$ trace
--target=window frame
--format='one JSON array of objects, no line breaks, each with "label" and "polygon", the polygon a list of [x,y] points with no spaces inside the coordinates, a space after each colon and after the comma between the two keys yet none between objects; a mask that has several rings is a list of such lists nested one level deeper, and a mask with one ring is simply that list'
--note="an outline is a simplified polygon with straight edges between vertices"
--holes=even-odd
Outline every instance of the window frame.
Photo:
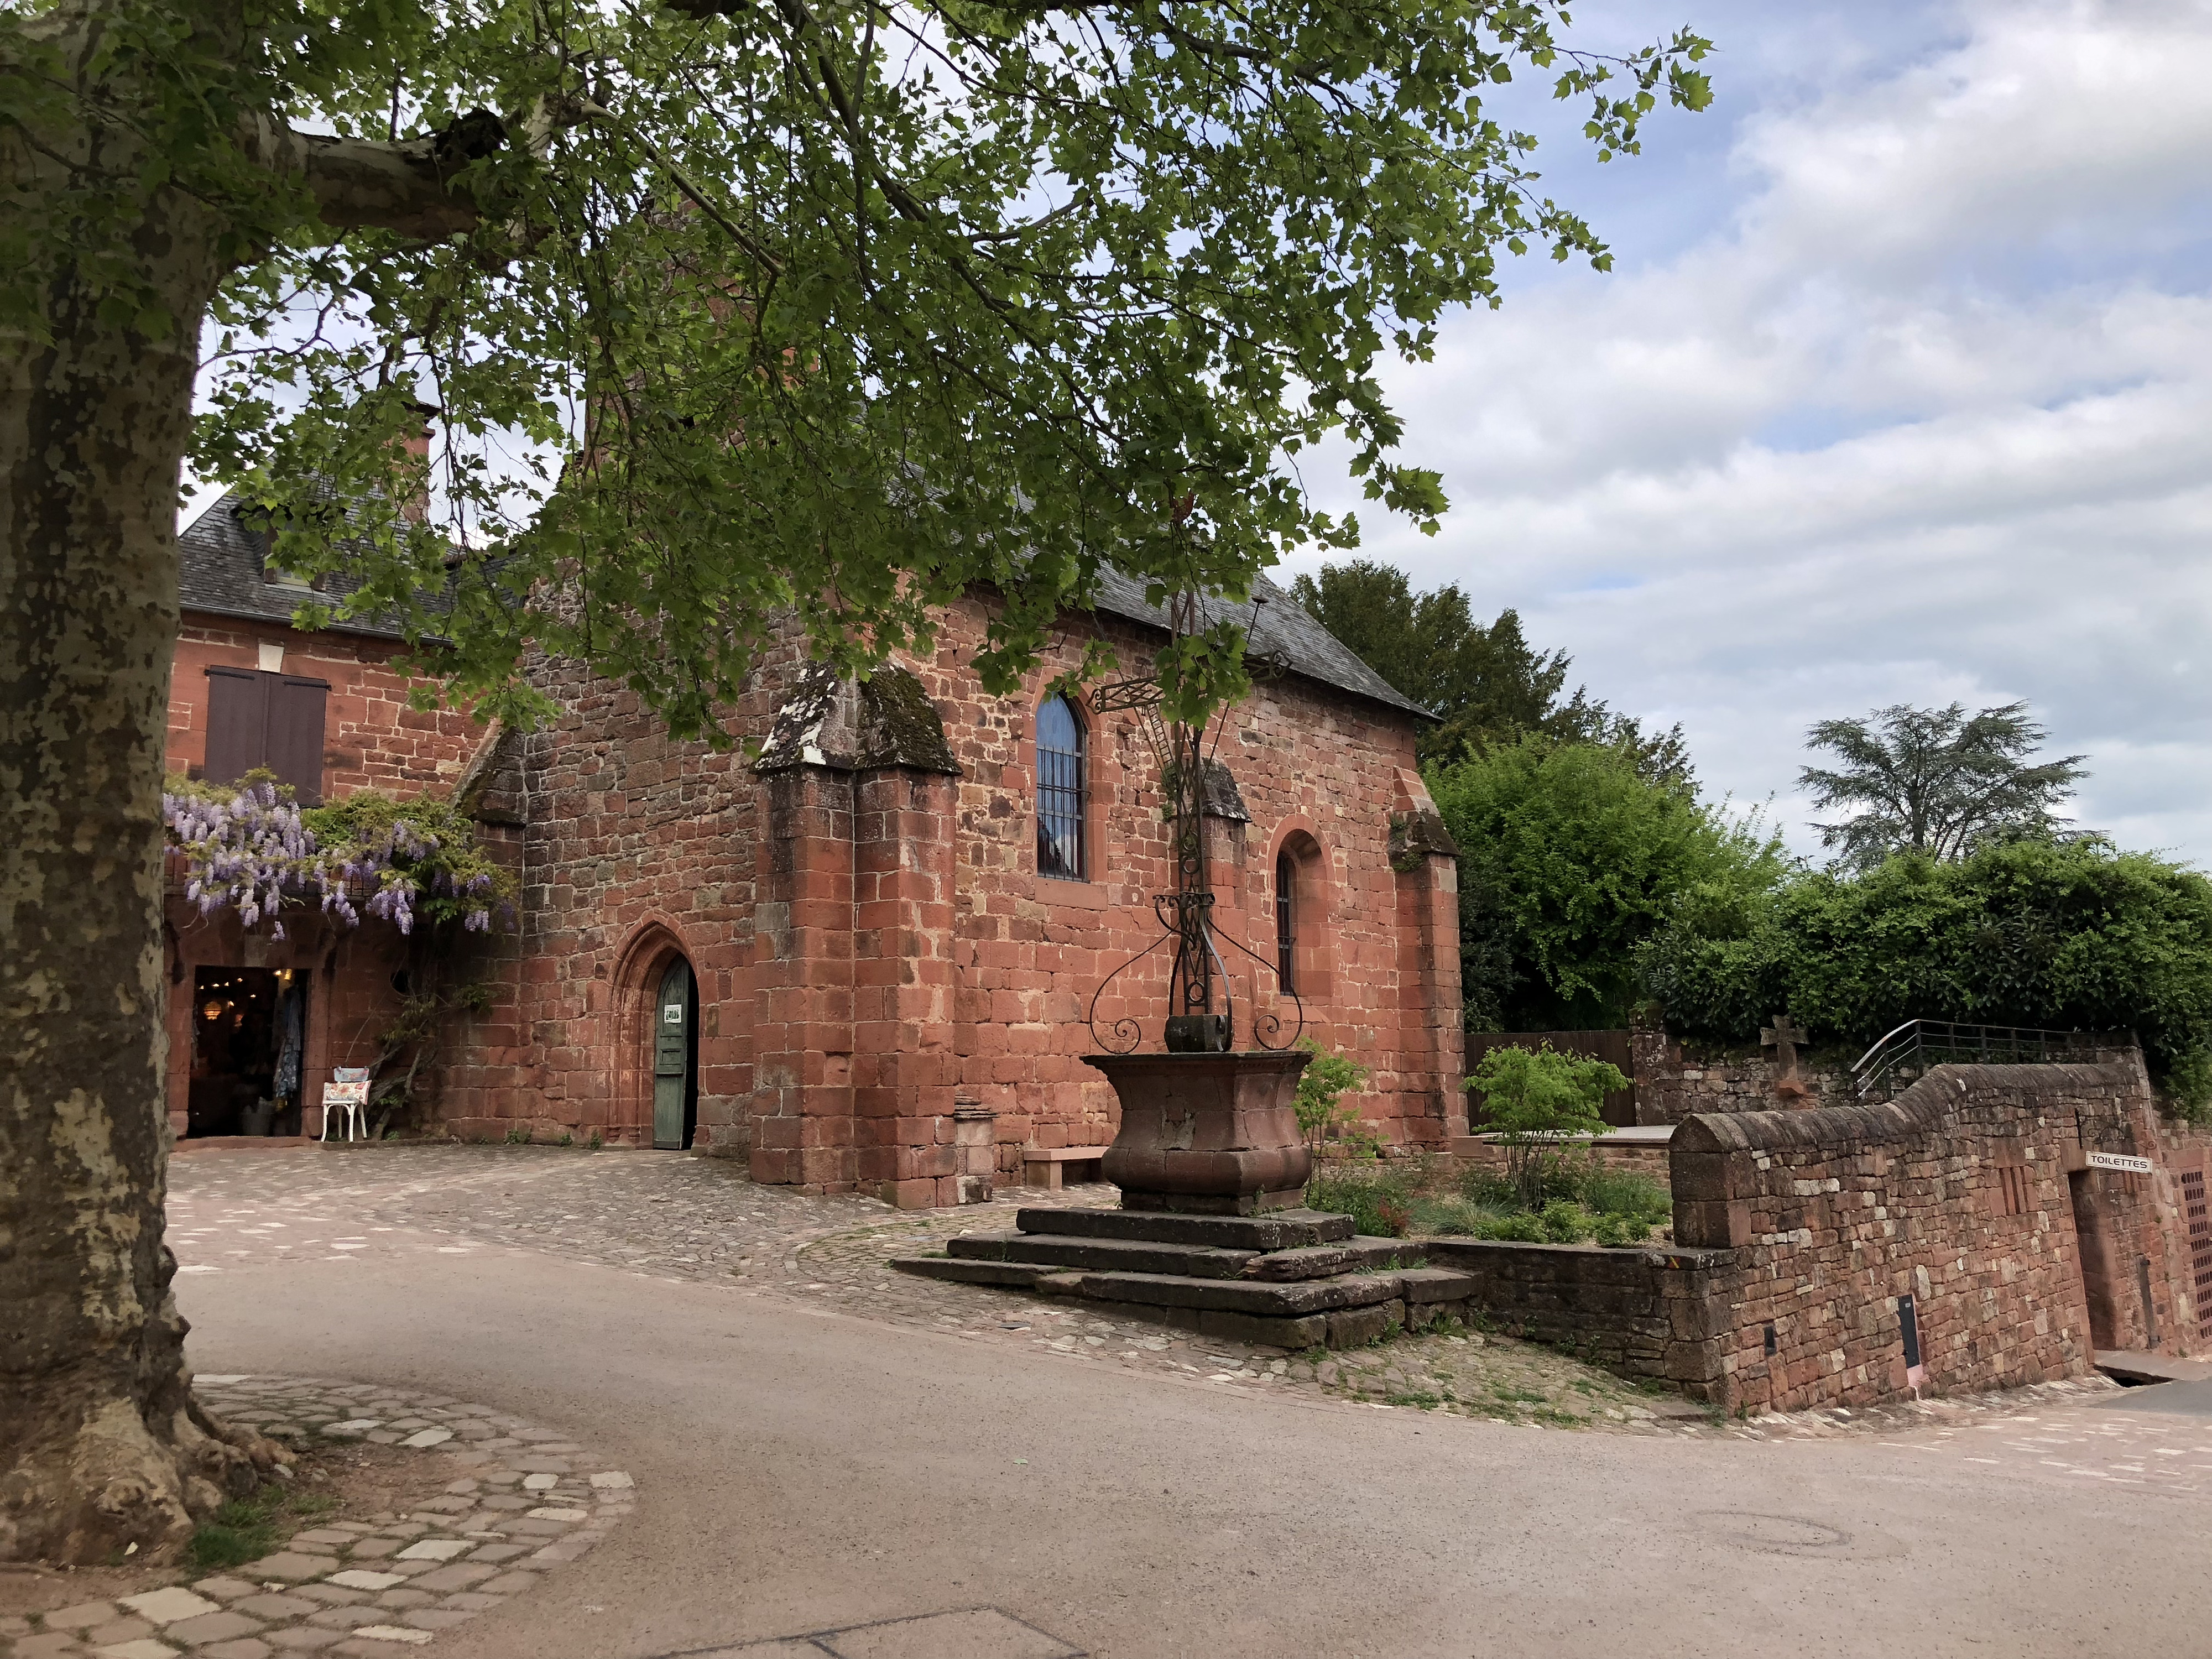
[{"label": "window frame", "polygon": [[1298,995],[1298,975],[1297,969],[1297,859],[1286,843],[1278,848],[1274,866],[1274,903],[1276,941],[1276,964],[1280,994]]},{"label": "window frame", "polygon": [[[1080,708],[1068,696],[1054,696],[1040,702],[1034,724],[1033,810],[1036,831],[1036,874],[1042,879],[1079,883],[1090,881],[1091,851],[1090,814],[1091,810],[1089,730]],[[1074,747],[1071,750],[1047,746],[1045,733],[1046,711],[1056,703],[1064,709],[1073,731]],[[1065,836],[1055,836],[1054,828],[1072,832],[1074,855],[1071,870],[1062,852]]]}]

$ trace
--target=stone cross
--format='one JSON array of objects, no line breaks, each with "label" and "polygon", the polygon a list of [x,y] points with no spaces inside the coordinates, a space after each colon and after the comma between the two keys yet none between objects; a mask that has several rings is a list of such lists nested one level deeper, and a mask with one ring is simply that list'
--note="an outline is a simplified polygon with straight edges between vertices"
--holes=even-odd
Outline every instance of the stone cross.
[{"label": "stone cross", "polygon": [[1776,1014],[1770,1025],[1759,1030],[1760,1044],[1776,1048],[1779,1072],[1773,1083],[1774,1094],[1785,1101],[1806,1099],[1811,1093],[1798,1075],[1797,1046],[1806,1036],[1785,1014]]}]

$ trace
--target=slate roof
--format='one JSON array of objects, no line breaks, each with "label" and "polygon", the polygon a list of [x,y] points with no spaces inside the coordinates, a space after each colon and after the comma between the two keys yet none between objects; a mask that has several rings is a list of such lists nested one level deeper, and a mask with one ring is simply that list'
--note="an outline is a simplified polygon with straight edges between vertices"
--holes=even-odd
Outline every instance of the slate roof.
[{"label": "slate roof", "polygon": [[[227,493],[179,533],[181,603],[185,611],[289,623],[306,593],[301,587],[270,582],[264,573],[263,540],[239,520],[237,494]],[[1253,627],[1252,646],[1259,653],[1280,659],[1296,675],[1417,716],[1434,718],[1430,711],[1401,695],[1318,623],[1284,590],[1262,576],[1254,581],[1255,594],[1266,598]],[[1143,585],[1109,567],[1101,569],[1094,610],[1164,630],[1170,626],[1164,610],[1146,604]],[[335,620],[328,631],[386,639],[398,639],[398,632],[368,617]],[[350,589],[341,576],[325,578],[319,597],[337,598]],[[1233,608],[1240,623],[1252,615],[1249,605]]]},{"label": "slate roof", "polygon": [[[1262,576],[1254,581],[1254,595],[1266,599],[1252,627],[1251,649],[1284,662],[1292,673],[1420,717],[1434,719],[1432,712],[1401,694],[1362,659],[1331,634],[1286,592]],[[1170,624],[1164,611],[1146,603],[1144,586],[1108,566],[1101,568],[1095,610],[1167,630]],[[1214,614],[1231,614],[1241,623],[1252,620],[1251,605],[1219,607]]]},{"label": "slate roof", "polygon": [[[269,580],[264,567],[264,540],[239,520],[240,495],[229,491],[178,533],[181,605],[185,611],[290,624],[295,609],[304,599],[339,598],[352,587],[340,576],[325,577],[317,590]],[[326,631],[386,639],[399,639],[398,630],[364,617],[335,620]]]}]

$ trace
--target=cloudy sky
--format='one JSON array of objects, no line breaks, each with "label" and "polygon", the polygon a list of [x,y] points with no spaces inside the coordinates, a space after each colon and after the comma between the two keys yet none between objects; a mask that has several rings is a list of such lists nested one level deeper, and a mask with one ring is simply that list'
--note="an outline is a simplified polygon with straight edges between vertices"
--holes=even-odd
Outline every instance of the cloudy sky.
[{"label": "cloudy sky", "polygon": [[[1767,799],[1801,851],[1818,848],[1793,788],[1809,722],[1893,703],[2031,702],[2059,750],[2091,757],[2076,817],[2130,846],[2212,860],[2212,0],[2046,5],[2027,0],[1889,5],[1875,0],[1619,0],[1578,14],[1602,46],[1647,40],[1686,21],[1717,41],[1715,108],[1652,122],[1643,155],[1598,167],[1551,116],[1545,187],[1590,216],[1617,252],[1610,276],[1522,261],[1501,310],[1454,319],[1435,362],[1395,374],[1412,459],[1441,469],[1454,508],[1434,540],[1364,512],[1367,553],[1400,563],[1422,587],[1457,581],[1486,610],[1518,606],[1533,642],[1571,652],[1577,676],[1620,708],[1685,727],[1707,786],[1745,803]],[[1352,489],[1316,468],[1308,482],[1337,505],[1356,505]]]}]

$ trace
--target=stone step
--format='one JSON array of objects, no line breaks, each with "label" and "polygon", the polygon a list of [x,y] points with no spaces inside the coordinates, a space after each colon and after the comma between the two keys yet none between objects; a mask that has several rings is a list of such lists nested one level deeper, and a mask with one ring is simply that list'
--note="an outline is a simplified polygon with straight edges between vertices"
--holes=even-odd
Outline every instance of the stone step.
[{"label": "stone step", "polygon": [[1464,1303],[1475,1297],[1482,1287],[1482,1280],[1475,1274],[1438,1267],[1416,1267],[1398,1274],[1403,1295],[1409,1304],[1439,1303]]},{"label": "stone step", "polygon": [[1349,1240],[1355,1235],[1352,1217],[1305,1209],[1284,1210],[1257,1216],[1215,1216],[1124,1210],[1023,1208],[1017,1212],[1016,1225],[1023,1233],[1117,1239],[1255,1251],[1279,1251]]},{"label": "stone step", "polygon": [[1049,1290],[1078,1294],[1091,1299],[1146,1304],[1273,1318],[1295,1318],[1401,1298],[1400,1274],[1368,1273],[1284,1284],[1227,1281],[1177,1275],[1104,1272],[1055,1275]]},{"label": "stone step", "polygon": [[1033,1289],[1039,1279],[1061,1271],[1049,1265],[953,1257],[927,1256],[890,1259],[887,1266],[911,1274],[940,1279],[1019,1289]]},{"label": "stone step", "polygon": [[1047,1264],[1059,1269],[1090,1269],[1170,1274],[1208,1279],[1236,1279],[1257,1259],[1256,1252],[1134,1240],[1094,1238],[1015,1232],[986,1232],[963,1235],[948,1241],[948,1252],[956,1258]]},{"label": "stone step", "polygon": [[1329,1277],[1344,1273],[1419,1266],[1426,1259],[1420,1243],[1390,1237],[1356,1236],[1343,1243],[1293,1248],[1255,1255],[1242,1268],[1246,1279],[1271,1282],[1295,1281]]}]

